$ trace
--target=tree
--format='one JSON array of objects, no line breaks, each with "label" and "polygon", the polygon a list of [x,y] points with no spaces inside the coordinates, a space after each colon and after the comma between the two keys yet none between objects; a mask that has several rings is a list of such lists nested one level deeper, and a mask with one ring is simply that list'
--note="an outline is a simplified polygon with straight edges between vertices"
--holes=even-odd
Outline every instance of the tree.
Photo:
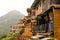
[{"label": "tree", "polygon": [[18,32],[22,35],[24,32],[24,28],[20,28],[20,32]]}]

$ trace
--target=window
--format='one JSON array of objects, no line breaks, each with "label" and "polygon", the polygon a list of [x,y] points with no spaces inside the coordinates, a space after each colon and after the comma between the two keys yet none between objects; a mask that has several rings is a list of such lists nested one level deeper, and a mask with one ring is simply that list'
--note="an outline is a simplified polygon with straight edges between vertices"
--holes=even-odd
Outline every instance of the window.
[{"label": "window", "polygon": [[39,7],[41,7],[41,2],[38,4],[40,4]]},{"label": "window", "polygon": [[46,1],[46,0],[41,1],[43,2],[44,5]]},{"label": "window", "polygon": [[60,0],[55,0],[56,5],[57,4],[60,4]]},{"label": "window", "polygon": [[53,0],[50,0],[50,6],[52,4]]},{"label": "window", "polygon": [[35,15],[35,12],[33,12],[33,15]]},{"label": "window", "polygon": [[36,8],[38,11],[38,6]]},{"label": "window", "polygon": [[27,23],[30,23],[31,21],[32,20],[27,20]]},{"label": "window", "polygon": [[44,5],[44,0],[42,1],[43,3]]}]

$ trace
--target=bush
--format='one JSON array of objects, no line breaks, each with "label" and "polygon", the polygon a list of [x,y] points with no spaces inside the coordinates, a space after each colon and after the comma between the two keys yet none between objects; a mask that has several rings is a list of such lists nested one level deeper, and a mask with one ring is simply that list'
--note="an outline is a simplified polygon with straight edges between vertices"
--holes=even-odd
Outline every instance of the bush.
[{"label": "bush", "polygon": [[24,28],[21,28],[20,31],[21,36],[24,32]]},{"label": "bush", "polygon": [[2,38],[0,40],[15,40],[18,35],[18,33],[16,31],[15,33],[9,32],[6,36],[2,36]]},{"label": "bush", "polygon": [[6,34],[2,34],[1,36],[0,34],[0,40],[4,38],[6,38],[7,35]]}]

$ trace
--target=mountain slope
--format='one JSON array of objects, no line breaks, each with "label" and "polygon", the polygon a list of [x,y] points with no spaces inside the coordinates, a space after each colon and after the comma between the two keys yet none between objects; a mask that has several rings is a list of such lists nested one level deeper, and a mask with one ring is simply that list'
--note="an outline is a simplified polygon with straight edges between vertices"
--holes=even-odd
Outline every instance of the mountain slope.
[{"label": "mountain slope", "polygon": [[10,25],[17,24],[17,22],[19,19],[23,19],[24,17],[24,15],[18,11],[14,10],[7,13],[7,14],[1,17],[0,18],[0,35],[2,33],[6,33],[10,31]]}]

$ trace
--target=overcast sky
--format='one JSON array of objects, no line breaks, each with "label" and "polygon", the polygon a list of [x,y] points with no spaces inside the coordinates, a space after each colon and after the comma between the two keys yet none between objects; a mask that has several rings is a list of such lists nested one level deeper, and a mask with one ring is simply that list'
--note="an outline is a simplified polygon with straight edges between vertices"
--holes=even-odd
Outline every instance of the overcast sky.
[{"label": "overcast sky", "polygon": [[24,14],[25,15],[27,15],[27,13],[26,9],[30,7],[32,4],[34,0],[0,0],[0,17],[13,10],[17,10]]}]

